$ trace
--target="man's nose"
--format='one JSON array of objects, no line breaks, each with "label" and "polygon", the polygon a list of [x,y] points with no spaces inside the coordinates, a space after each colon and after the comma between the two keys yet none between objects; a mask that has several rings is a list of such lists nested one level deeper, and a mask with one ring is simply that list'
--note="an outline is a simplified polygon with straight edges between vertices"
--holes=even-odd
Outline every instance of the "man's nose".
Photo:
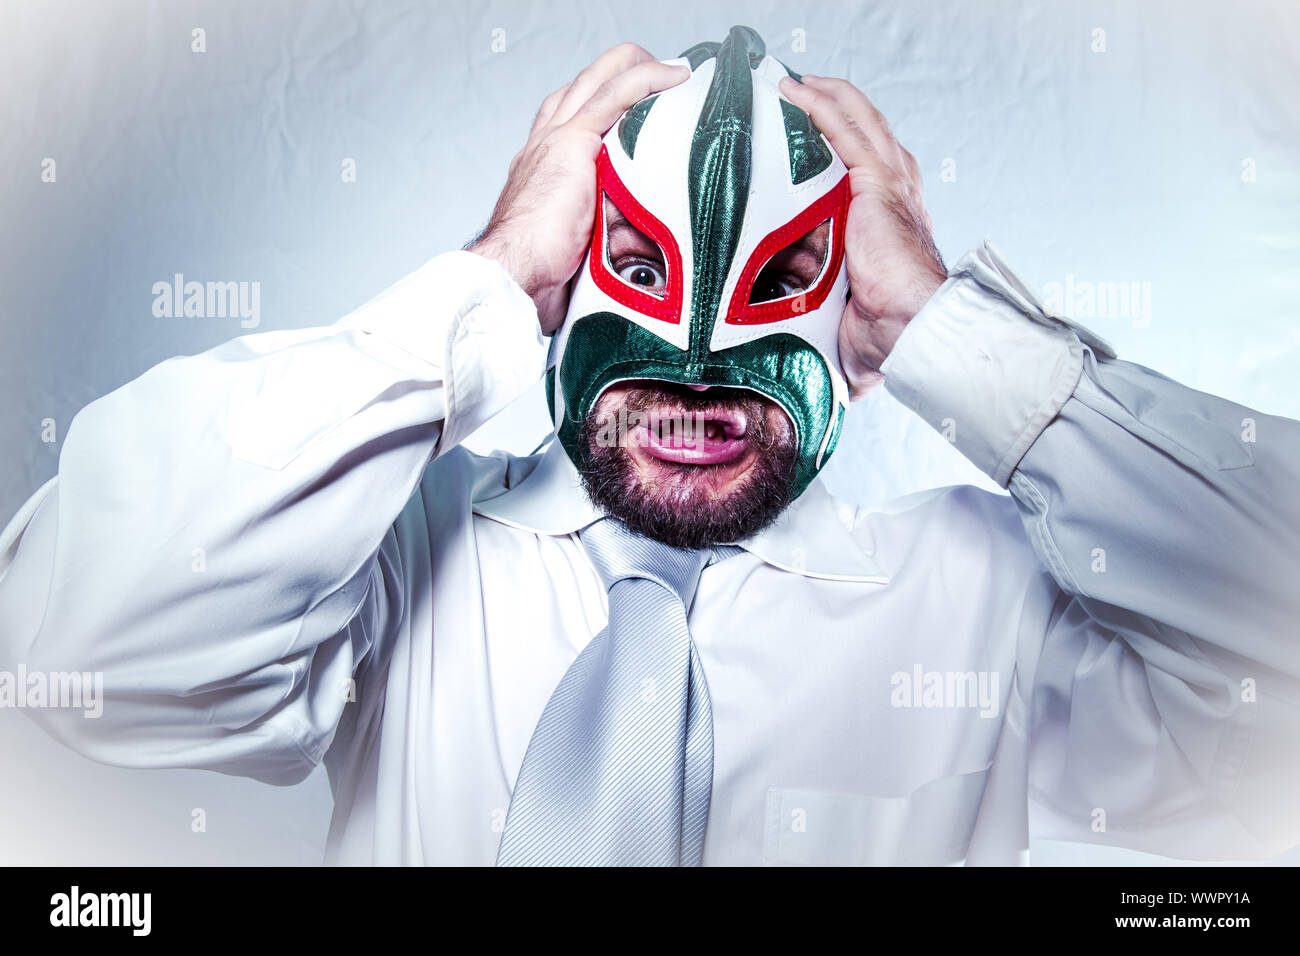
[{"label": "man's nose", "polygon": [[697,384],[687,384],[686,388],[687,387],[693,390],[698,391],[702,391],[707,390],[711,387],[707,385]]}]

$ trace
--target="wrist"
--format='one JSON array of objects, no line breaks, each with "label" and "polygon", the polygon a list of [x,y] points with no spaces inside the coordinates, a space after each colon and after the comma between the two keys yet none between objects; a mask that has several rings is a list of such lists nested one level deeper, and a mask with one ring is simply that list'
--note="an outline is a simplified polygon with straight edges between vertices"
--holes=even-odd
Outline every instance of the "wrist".
[{"label": "wrist", "polygon": [[919,314],[948,278],[945,274],[935,271],[920,274],[899,294],[894,297],[887,307],[871,318],[870,323],[874,333],[873,339],[878,355],[878,362],[882,362],[888,357],[897,341],[914,317]]},{"label": "wrist", "polygon": [[895,297],[883,317],[890,326],[896,326],[899,332],[919,313],[948,278],[946,274],[936,268],[919,273]]},{"label": "wrist", "polygon": [[533,259],[525,253],[523,244],[489,233],[480,240],[466,247],[466,251],[496,262],[503,267],[519,287],[534,303],[542,332],[546,335],[554,334],[563,318],[567,298],[564,284],[556,285],[545,280],[543,271],[536,266]]},{"label": "wrist", "polygon": [[506,270],[519,286],[530,298],[537,299],[540,290],[534,271],[520,250],[519,245],[490,233],[466,248],[466,251],[497,262]]}]

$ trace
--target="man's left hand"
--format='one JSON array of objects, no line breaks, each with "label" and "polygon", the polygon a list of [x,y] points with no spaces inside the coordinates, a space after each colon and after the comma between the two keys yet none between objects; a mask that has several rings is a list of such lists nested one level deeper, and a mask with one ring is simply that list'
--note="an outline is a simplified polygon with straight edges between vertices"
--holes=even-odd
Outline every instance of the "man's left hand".
[{"label": "man's left hand", "polygon": [[809,114],[849,169],[851,201],[844,235],[851,294],[839,330],[840,361],[855,400],[883,380],[879,369],[910,320],[948,276],[932,237],[932,224],[922,202],[920,172],[915,158],[896,141],[884,116],[861,91],[846,80],[804,75],[801,83],[786,76],[779,85],[789,100]]}]

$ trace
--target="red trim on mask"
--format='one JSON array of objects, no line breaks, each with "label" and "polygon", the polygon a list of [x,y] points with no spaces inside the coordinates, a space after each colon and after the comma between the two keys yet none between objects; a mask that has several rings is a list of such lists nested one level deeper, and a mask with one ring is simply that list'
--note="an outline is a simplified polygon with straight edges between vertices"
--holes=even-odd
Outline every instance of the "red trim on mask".
[{"label": "red trim on mask", "polygon": [[[619,303],[640,313],[676,324],[680,324],[683,298],[683,269],[680,251],[671,231],[634,198],[615,172],[606,147],[602,145],[597,164],[596,212],[590,256],[590,274],[599,289]],[[657,244],[664,255],[666,288],[662,297],[640,290],[617,275],[608,264],[607,257],[603,201],[606,193],[629,223]]]},{"label": "red trim on mask", "polygon": [[[845,222],[849,200],[849,179],[846,174],[831,190],[787,223],[765,237],[748,260],[733,293],[725,322],[729,324],[761,324],[788,319],[814,311],[821,306],[828,296],[838,275],[843,258]],[[754,283],[764,267],[772,257],[828,219],[831,219],[829,255],[820,275],[811,288],[797,294],[759,303],[750,303]],[[802,298],[802,308],[794,307]]]}]

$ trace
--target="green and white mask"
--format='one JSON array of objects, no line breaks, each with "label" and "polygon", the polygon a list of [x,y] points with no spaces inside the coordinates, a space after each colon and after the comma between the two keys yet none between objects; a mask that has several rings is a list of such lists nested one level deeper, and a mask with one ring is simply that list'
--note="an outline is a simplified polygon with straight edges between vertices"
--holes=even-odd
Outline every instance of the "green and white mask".
[{"label": "green and white mask", "polygon": [[[798,450],[790,496],[800,495],[834,450],[849,394],[838,360],[838,328],[849,291],[843,252],[844,223],[849,201],[847,169],[808,117],[779,93],[778,80],[792,71],[766,53],[761,37],[747,27],[733,27],[724,43],[700,43],[668,63],[686,63],[693,73],[686,82],[636,103],[605,137],[598,162],[596,218],[591,247],[574,282],[566,321],[552,342],[546,391],[560,442],[579,468],[586,453],[578,439],[582,420],[609,385],[632,379],[746,388],[772,399],[788,413],[796,429]],[[638,230],[660,247],[664,276],[642,267],[616,272],[609,259],[606,199]],[[823,223],[829,223],[825,255],[815,279],[797,292],[764,270],[776,255]]]}]

